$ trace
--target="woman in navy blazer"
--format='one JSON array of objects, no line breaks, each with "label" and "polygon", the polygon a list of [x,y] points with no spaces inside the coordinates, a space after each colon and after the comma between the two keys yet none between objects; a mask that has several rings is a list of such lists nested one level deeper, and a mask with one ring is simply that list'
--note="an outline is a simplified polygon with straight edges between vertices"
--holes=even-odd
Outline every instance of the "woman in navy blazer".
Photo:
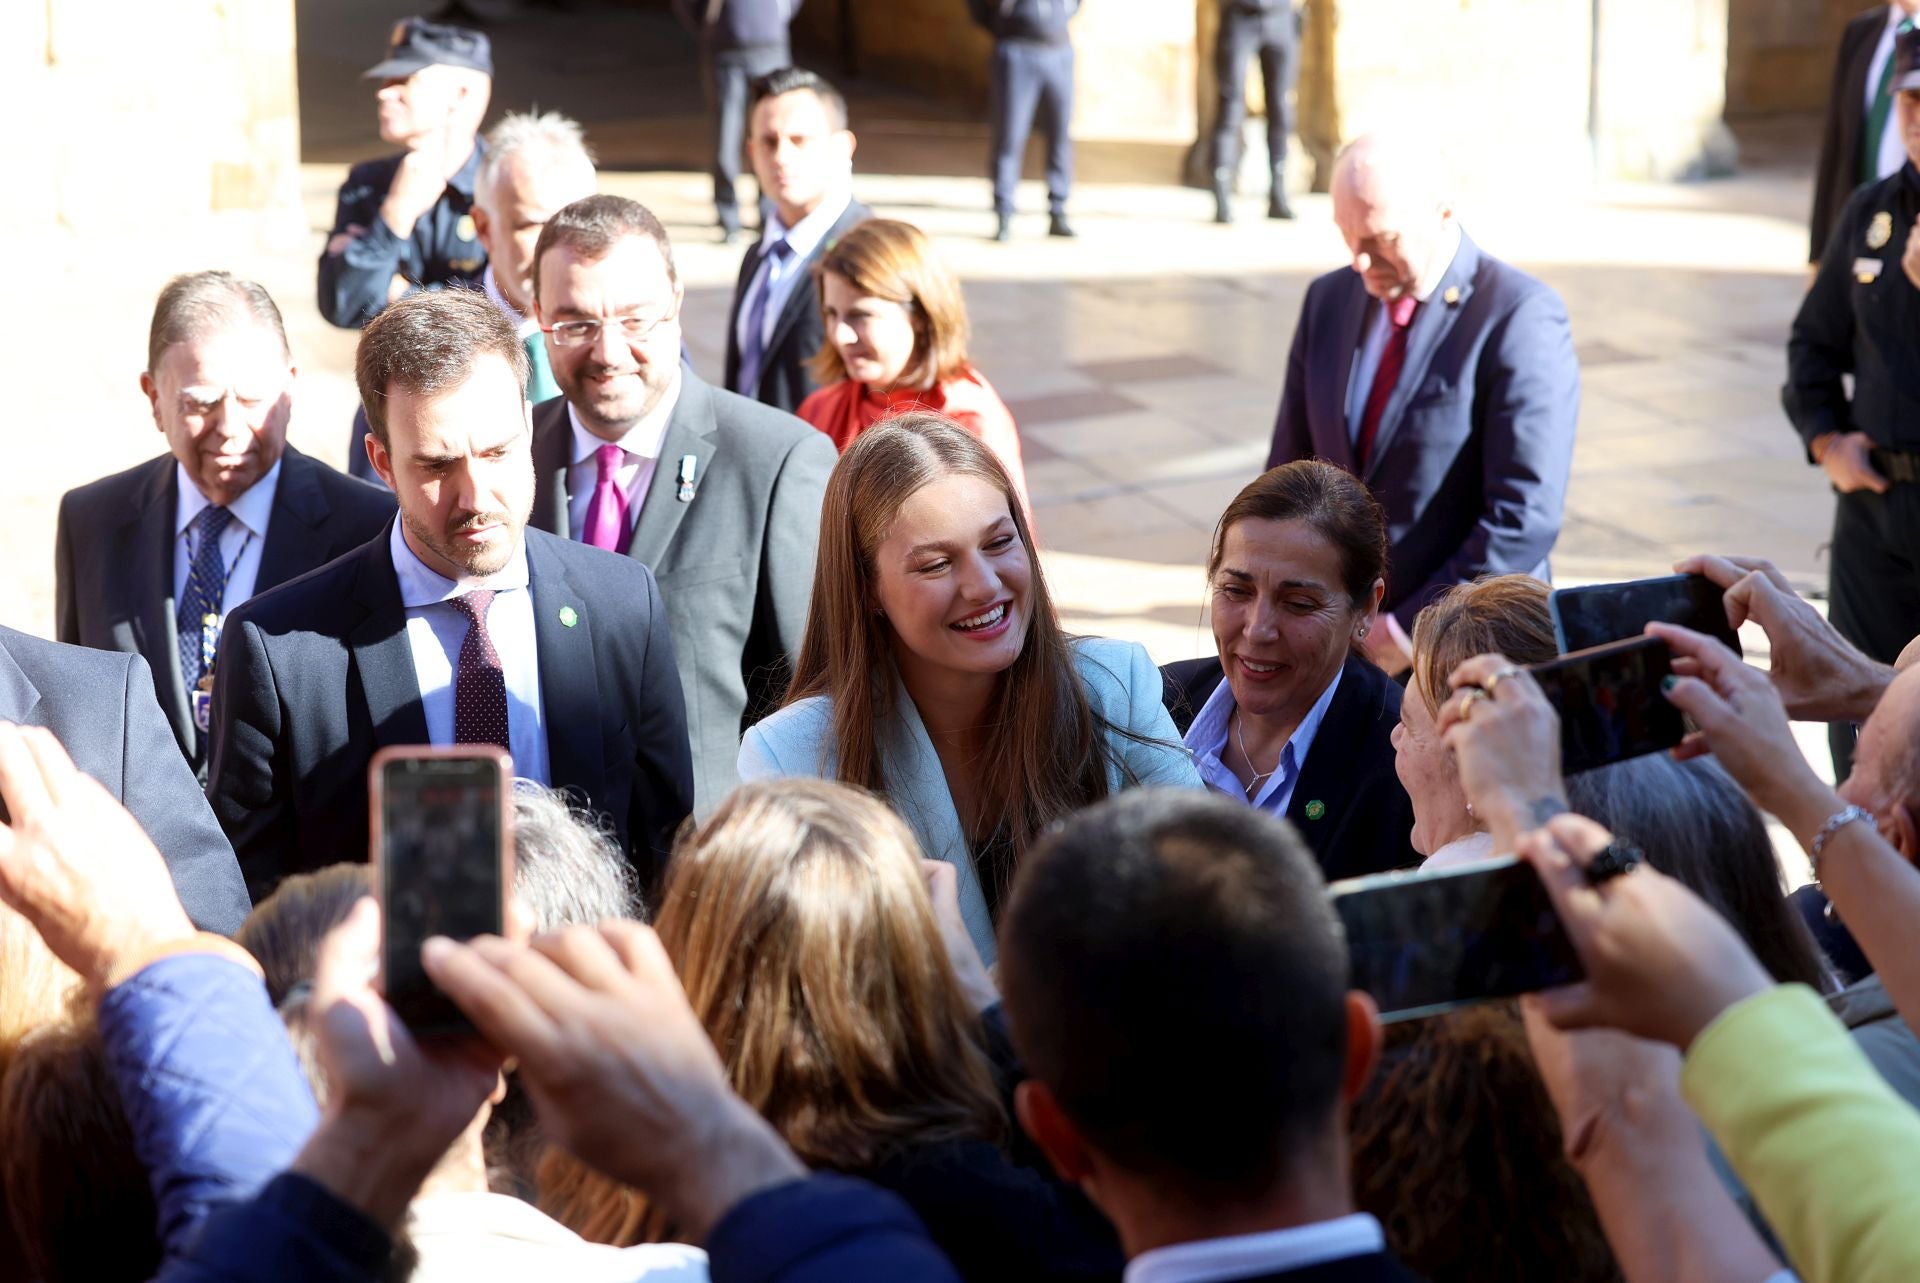
[{"label": "woman in navy blazer", "polygon": [[1413,808],[1395,772],[1391,736],[1400,719],[1401,690],[1360,652],[1366,635],[1377,626],[1385,588],[1387,542],[1381,510],[1364,485],[1341,468],[1315,459],[1275,467],[1245,487],[1226,508],[1217,527],[1207,571],[1216,657],[1171,664],[1165,670],[1167,703],[1208,788],[1291,820],[1331,880],[1417,864],[1409,842]]},{"label": "woman in navy blazer", "polygon": [[913,412],[867,430],[848,447],[828,484],[807,626],[785,707],[746,731],[738,762],[742,780],[794,774],[837,779],[878,792],[907,821],[927,856],[956,866],[963,920],[984,957],[993,961],[993,919],[1021,856],[1052,821],[1135,784],[1199,787],[1200,781],[1161,702],[1160,677],[1141,646],[1063,634],[1033,553],[1024,511],[1000,462],[976,437],[936,414]]}]

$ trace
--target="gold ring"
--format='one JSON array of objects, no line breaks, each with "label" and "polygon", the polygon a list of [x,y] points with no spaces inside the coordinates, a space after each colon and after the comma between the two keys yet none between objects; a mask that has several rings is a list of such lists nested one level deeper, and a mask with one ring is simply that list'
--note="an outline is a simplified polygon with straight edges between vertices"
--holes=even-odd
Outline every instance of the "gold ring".
[{"label": "gold ring", "polygon": [[1457,716],[1459,721],[1465,722],[1470,720],[1471,709],[1478,701],[1487,699],[1488,695],[1484,689],[1476,686],[1463,690],[1460,696]]},{"label": "gold ring", "polygon": [[1496,698],[1496,688],[1501,681],[1508,677],[1517,675],[1524,670],[1516,667],[1508,666],[1495,671],[1486,678],[1480,687],[1485,693],[1488,698]]}]

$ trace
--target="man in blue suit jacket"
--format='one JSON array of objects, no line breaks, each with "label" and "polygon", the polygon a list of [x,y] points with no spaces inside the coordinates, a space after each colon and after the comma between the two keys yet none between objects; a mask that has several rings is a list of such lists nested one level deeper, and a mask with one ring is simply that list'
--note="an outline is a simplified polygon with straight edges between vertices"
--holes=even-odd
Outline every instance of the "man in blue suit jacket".
[{"label": "man in blue suit jacket", "polygon": [[1390,543],[1386,629],[1375,630],[1373,657],[1391,672],[1406,668],[1413,618],[1443,589],[1485,574],[1517,572],[1546,577],[1548,555],[1560,531],[1579,403],[1579,375],[1566,310],[1556,293],[1539,281],[1487,255],[1458,227],[1427,149],[1367,136],[1348,146],[1336,163],[1332,185],[1334,216],[1353,256],[1351,265],[1320,277],[1309,288],[1296,330],[1267,466],[1316,456],[1346,467],[1366,482],[1385,511]]}]

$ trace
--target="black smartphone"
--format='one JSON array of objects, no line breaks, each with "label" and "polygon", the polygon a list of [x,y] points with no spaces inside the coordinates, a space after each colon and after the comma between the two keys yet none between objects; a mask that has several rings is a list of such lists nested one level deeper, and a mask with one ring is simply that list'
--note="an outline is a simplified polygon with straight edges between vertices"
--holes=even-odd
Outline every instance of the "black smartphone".
[{"label": "black smartphone", "polygon": [[1424,1017],[1487,999],[1506,997],[1572,983],[1584,975],[1577,953],[1533,867],[1513,857],[1433,872],[1395,872],[1334,882],[1327,888],[1346,932],[1352,986],[1372,995],[1386,1022]]},{"label": "black smartphone", "polygon": [[416,1036],[471,1030],[471,1025],[457,1007],[428,979],[419,959],[422,942],[435,934],[462,941],[482,934],[505,934],[506,900],[512,882],[511,762],[499,749],[468,746],[446,749],[409,745],[380,750],[370,764],[372,850],[383,925],[380,980],[385,999]]},{"label": "black smartphone", "polygon": [[1528,669],[1561,718],[1562,773],[1570,775],[1677,745],[1686,733],[1684,716],[1665,696],[1663,681],[1671,672],[1669,647],[1658,638],[1643,637],[1582,650]]},{"label": "black smartphone", "polygon": [[1643,635],[1647,622],[1673,623],[1716,638],[1738,655],[1743,654],[1737,631],[1727,622],[1722,589],[1703,575],[1674,575],[1626,582],[1566,588],[1552,592],[1548,600],[1559,651],[1565,654]]}]

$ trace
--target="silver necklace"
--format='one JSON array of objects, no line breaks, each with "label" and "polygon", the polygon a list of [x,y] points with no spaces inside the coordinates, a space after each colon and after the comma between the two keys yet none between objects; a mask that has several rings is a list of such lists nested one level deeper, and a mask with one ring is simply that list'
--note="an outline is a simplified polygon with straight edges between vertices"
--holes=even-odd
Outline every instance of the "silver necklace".
[{"label": "silver necklace", "polygon": [[[1236,743],[1249,770],[1254,773],[1251,780],[1244,786],[1244,791],[1250,796],[1258,789],[1262,782],[1273,776],[1280,769],[1280,760],[1277,758],[1275,767],[1266,772],[1257,772],[1257,765],[1252,758],[1244,742],[1243,727],[1243,717],[1236,714],[1233,724]],[[1285,755],[1283,746],[1281,756]]]}]

